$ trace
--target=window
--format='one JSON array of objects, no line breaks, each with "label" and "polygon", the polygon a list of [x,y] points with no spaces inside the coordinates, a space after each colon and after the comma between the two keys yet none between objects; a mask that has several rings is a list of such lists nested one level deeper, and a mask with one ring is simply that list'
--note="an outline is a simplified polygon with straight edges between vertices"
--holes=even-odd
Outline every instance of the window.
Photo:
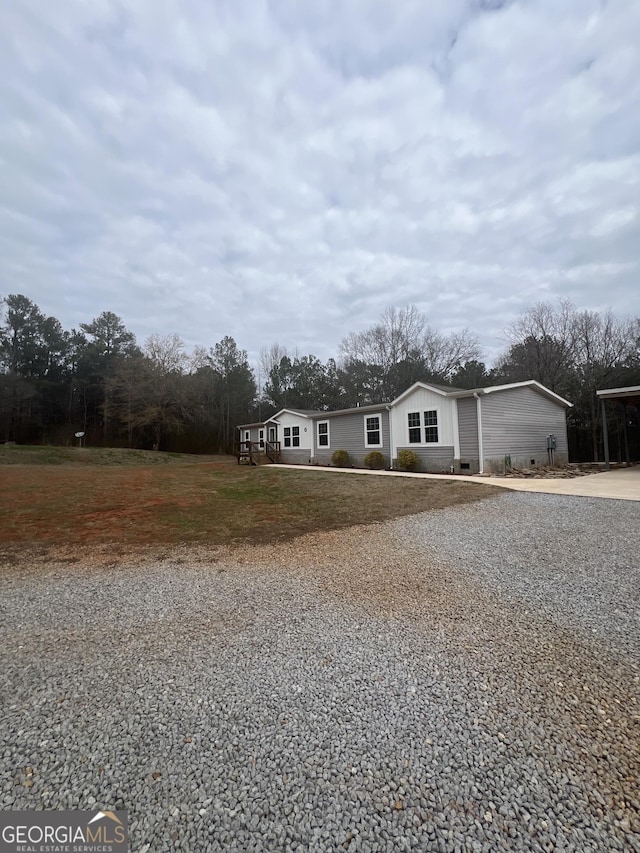
[{"label": "window", "polygon": [[329,421],[323,422],[318,422],[317,427],[317,439],[318,447],[329,447]]},{"label": "window", "polygon": [[260,448],[264,448],[264,429],[260,429],[259,432],[259,442]]},{"label": "window", "polygon": [[365,417],[365,447],[382,447],[381,434],[381,423],[379,414]]},{"label": "window", "polygon": [[420,412],[408,413],[408,421],[409,443],[421,443],[421,433]]},{"label": "window", "polygon": [[425,437],[425,443],[438,443],[438,415],[437,410],[424,411]]},{"label": "window", "polygon": [[300,426],[295,426],[293,427],[284,427],[283,431],[284,443],[284,447],[300,447]]}]

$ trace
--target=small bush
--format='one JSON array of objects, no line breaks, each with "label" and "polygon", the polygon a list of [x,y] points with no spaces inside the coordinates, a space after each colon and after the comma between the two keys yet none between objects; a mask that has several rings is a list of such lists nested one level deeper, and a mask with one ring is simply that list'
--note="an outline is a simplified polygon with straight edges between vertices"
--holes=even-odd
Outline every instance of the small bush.
[{"label": "small bush", "polygon": [[374,450],[369,452],[363,459],[365,467],[375,470],[382,470],[385,466],[385,460],[383,454],[379,451]]},{"label": "small bush", "polygon": [[398,452],[397,460],[398,468],[405,471],[415,471],[419,463],[419,459],[415,452],[409,449],[403,449]]},{"label": "small bush", "polygon": [[351,462],[349,454],[346,450],[342,449],[337,449],[332,455],[331,459],[334,466],[344,468],[351,467]]}]

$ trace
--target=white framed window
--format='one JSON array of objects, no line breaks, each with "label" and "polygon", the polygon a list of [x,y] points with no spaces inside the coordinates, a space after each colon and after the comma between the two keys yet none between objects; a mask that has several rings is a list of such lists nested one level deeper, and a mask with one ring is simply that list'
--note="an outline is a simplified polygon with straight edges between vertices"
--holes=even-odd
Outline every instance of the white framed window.
[{"label": "white framed window", "polygon": [[244,436],[245,443],[250,441],[250,431],[245,431]]},{"label": "white framed window", "polygon": [[438,414],[437,410],[430,410],[424,412],[425,443],[438,443]]},{"label": "white framed window", "polygon": [[292,447],[300,447],[300,428],[301,427],[297,426],[292,427]]},{"label": "white framed window", "polygon": [[421,443],[421,417],[419,412],[410,412],[408,415],[408,439],[410,444],[417,444]]},{"label": "white framed window", "polygon": [[319,421],[317,424],[317,446],[320,447],[326,448],[330,447],[329,421]]},{"label": "white framed window", "polygon": [[291,447],[291,427],[284,427],[283,433],[284,441],[284,447]]},{"label": "white framed window", "polygon": [[260,448],[264,448],[264,429],[260,429],[259,432],[259,442]]},{"label": "white framed window", "polygon": [[381,419],[381,415],[372,415],[364,417],[365,437],[365,447],[382,447],[382,440]]}]

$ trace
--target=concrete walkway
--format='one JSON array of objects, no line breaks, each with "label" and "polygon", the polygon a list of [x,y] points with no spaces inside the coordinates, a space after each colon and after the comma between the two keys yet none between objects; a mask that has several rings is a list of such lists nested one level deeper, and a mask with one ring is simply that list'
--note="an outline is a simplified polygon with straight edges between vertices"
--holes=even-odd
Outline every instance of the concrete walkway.
[{"label": "concrete walkway", "polygon": [[388,476],[427,479],[454,480],[463,480],[476,483],[486,483],[510,490],[636,501],[640,501],[640,466],[629,468],[611,470],[575,478],[522,479],[485,476],[448,475],[390,471],[375,471],[367,469],[350,469],[303,465],[283,465],[272,466],[286,469],[317,470],[336,473],[381,476]]}]

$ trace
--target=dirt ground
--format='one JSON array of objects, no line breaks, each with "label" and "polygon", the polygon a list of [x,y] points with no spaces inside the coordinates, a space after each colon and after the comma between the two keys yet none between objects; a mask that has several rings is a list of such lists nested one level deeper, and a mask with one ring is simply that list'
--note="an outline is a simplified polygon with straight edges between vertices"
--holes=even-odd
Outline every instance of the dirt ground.
[{"label": "dirt ground", "polygon": [[102,456],[97,464],[58,461],[48,464],[23,464],[0,464],[0,555],[14,559],[21,553],[54,552],[67,555],[104,548],[112,555],[180,544],[212,547],[285,541],[313,531],[342,528],[482,499],[496,491],[490,485],[450,481],[434,482],[385,478],[364,478],[328,473],[239,466],[231,457],[200,457],[195,461],[169,460],[172,464],[151,464],[136,456],[135,464],[123,464],[117,450],[109,465]]}]

